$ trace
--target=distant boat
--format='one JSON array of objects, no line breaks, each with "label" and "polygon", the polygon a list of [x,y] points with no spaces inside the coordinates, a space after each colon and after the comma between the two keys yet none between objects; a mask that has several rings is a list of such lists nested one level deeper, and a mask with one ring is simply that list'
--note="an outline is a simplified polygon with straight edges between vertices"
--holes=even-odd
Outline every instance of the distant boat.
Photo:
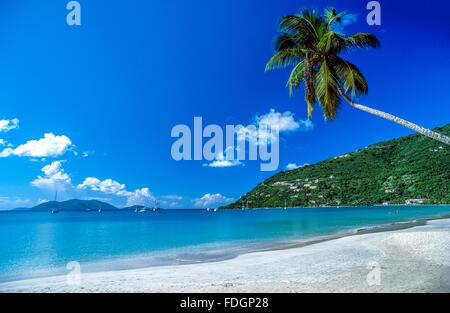
[{"label": "distant boat", "polygon": [[210,211],[212,209],[208,208],[207,207],[206,211]]},{"label": "distant boat", "polygon": [[147,210],[145,206],[143,207],[138,211],[140,212],[143,213],[141,212],[146,212]]},{"label": "distant boat", "polygon": [[214,211],[215,212],[219,209],[217,208],[215,208]]},{"label": "distant boat", "polygon": [[286,200],[285,201],[285,205],[284,210],[286,210],[287,209]]},{"label": "distant boat", "polygon": [[[57,208],[53,208],[55,209],[52,209],[51,213],[56,214],[54,213],[59,213],[59,210]],[[57,197],[57,190],[55,193],[55,198],[54,202],[56,203]]]},{"label": "distant boat", "polygon": [[100,207],[98,211],[100,214],[102,211],[102,209]]},{"label": "distant boat", "polygon": [[86,208],[85,211],[86,212],[90,212],[92,210],[90,208]]},{"label": "distant boat", "polygon": [[137,213],[138,212],[138,208],[137,208],[133,211]]},{"label": "distant boat", "polygon": [[155,204],[152,210],[155,212],[159,212],[161,214],[165,214],[165,212],[163,212],[163,209],[159,207],[158,206],[158,201],[159,200],[155,199]]}]

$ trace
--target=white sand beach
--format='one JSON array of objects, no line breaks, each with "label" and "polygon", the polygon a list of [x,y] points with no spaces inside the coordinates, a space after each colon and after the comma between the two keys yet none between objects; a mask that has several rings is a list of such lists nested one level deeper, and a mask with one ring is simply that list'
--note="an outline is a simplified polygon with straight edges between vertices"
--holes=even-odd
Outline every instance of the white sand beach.
[{"label": "white sand beach", "polygon": [[239,256],[233,259],[217,262],[183,265],[155,267],[140,269],[82,274],[80,284],[76,285],[68,284],[66,276],[51,277],[11,282],[0,284],[0,292],[450,292],[450,219],[428,221],[427,225],[400,230],[381,232],[350,236],[297,248],[251,253]]}]

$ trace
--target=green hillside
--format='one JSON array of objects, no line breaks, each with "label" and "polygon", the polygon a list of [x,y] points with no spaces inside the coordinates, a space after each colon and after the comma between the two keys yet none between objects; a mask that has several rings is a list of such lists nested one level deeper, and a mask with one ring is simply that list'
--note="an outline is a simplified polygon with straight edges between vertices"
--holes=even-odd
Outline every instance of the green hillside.
[{"label": "green hillside", "polygon": [[[419,134],[414,134],[407,136],[378,143],[357,151],[331,158],[315,164],[288,171],[282,171],[259,184],[236,202],[222,208],[240,208],[244,205],[250,208],[284,207],[286,201],[288,207],[334,206],[357,205],[405,204],[408,199],[425,199],[423,203],[438,204],[450,204],[450,147]],[[450,136],[450,123],[434,130]]]}]

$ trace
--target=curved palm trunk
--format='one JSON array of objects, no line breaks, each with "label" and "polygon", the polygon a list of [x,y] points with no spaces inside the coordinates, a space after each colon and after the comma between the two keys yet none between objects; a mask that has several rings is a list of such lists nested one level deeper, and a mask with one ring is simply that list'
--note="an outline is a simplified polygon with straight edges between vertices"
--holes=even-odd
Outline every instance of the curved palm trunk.
[{"label": "curved palm trunk", "polygon": [[353,107],[372,114],[389,120],[411,129],[417,132],[434,139],[446,144],[450,146],[450,137],[437,133],[405,120],[384,112],[374,109],[368,107],[360,104],[354,103],[343,91],[339,86],[339,91],[343,98]]}]

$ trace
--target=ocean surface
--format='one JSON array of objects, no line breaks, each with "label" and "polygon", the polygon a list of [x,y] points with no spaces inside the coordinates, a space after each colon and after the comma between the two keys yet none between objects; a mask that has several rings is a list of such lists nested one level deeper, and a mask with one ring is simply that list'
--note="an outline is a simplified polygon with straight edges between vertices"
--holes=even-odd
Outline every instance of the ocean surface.
[{"label": "ocean surface", "polygon": [[8,211],[0,212],[0,282],[65,274],[70,271],[66,267],[69,262],[75,261],[80,263],[82,272],[90,272],[127,269],[161,265],[191,263],[222,260],[249,252],[304,243],[318,239],[354,233],[359,229],[446,215],[450,213],[450,206],[382,206],[376,207],[305,208],[277,209],[207,211],[203,210],[166,210],[164,215],[152,211],[140,213],[132,211],[105,211],[101,212],[65,211],[54,214],[50,212]]}]

